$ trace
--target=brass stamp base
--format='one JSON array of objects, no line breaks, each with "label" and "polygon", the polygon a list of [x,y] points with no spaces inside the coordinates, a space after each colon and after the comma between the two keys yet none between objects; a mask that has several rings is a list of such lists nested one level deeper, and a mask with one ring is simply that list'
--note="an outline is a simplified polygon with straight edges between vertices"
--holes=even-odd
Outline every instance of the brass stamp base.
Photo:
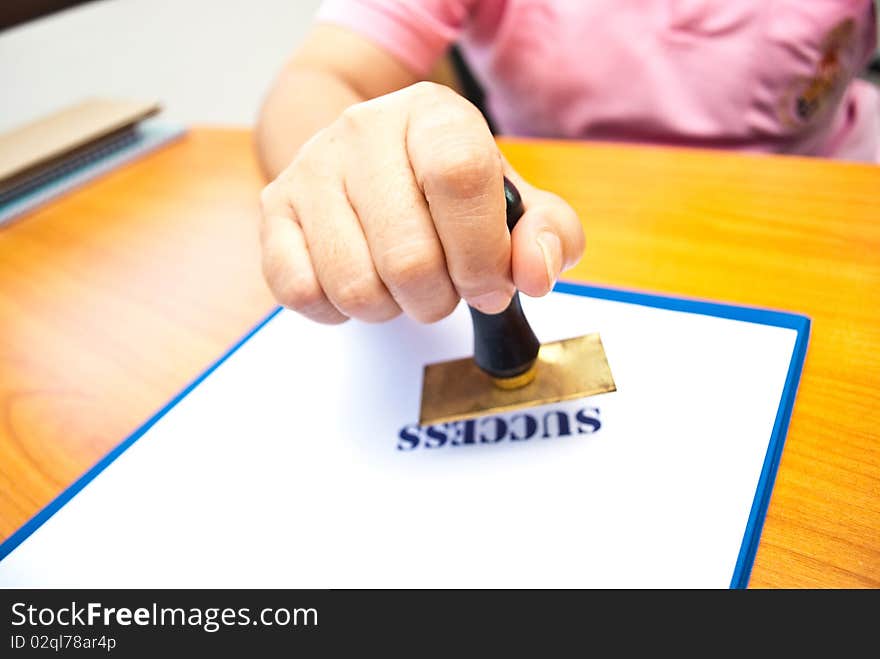
[{"label": "brass stamp base", "polygon": [[513,389],[501,389],[479,368],[471,357],[426,365],[424,371],[419,423],[424,426],[585,397],[617,390],[598,332],[583,336],[542,344],[536,361],[534,379],[526,385]]}]

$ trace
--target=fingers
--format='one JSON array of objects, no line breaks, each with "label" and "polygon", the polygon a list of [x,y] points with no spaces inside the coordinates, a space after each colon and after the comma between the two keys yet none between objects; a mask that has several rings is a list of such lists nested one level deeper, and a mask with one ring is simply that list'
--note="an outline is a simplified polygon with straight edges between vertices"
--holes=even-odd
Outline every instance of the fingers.
[{"label": "fingers", "polygon": [[[408,90],[413,95],[404,138],[406,153],[416,181],[425,198],[444,252],[448,274],[458,294],[471,305],[486,313],[498,313],[506,308],[514,292],[510,266],[510,238],[506,228],[502,160],[485,120],[476,108],[450,90],[438,89],[436,85],[415,85]],[[438,95],[449,95],[439,100]]]},{"label": "fingers", "polygon": [[401,310],[387,289],[376,270],[360,223],[341,182],[319,182],[300,172],[298,178],[292,185],[292,203],[306,239],[314,268],[326,296],[340,314],[367,322],[384,322],[400,314]]},{"label": "fingers", "polygon": [[[427,205],[410,170],[402,143],[398,140],[399,149],[385,149],[376,159],[371,168],[354,167],[347,173],[346,188],[359,217],[377,273],[399,307],[409,316],[423,323],[435,322],[449,315],[459,302],[459,296],[450,279],[443,250]],[[371,150],[372,144],[362,144],[363,149]]]},{"label": "fingers", "polygon": [[[320,323],[340,323],[350,317],[369,322],[383,322],[403,312],[420,322],[434,322],[452,313],[460,298],[485,313],[499,313],[507,307],[516,288],[533,297],[547,294],[562,271],[581,257],[584,241],[581,224],[571,207],[557,196],[530,186],[504,161],[483,117],[474,106],[447,88],[425,82],[351,107],[333,124],[302,145],[295,161],[263,192],[263,274],[279,302]],[[525,210],[511,237],[505,222],[504,174],[510,178],[522,194]]]},{"label": "fingers", "polygon": [[505,173],[517,187],[523,199],[525,212],[515,227],[511,237],[512,243],[511,254],[513,281],[518,289],[529,296],[543,296],[552,289],[562,271],[574,265],[582,256],[585,243],[583,228],[579,218],[571,206],[555,194],[531,186],[505,162]]},{"label": "fingers", "polygon": [[[370,322],[381,322],[399,314],[400,310],[387,291],[373,268],[363,234],[344,193],[324,181],[316,181],[306,172],[296,169],[297,177],[268,185],[263,194],[263,220],[261,234],[264,276],[271,290],[280,303],[318,322],[336,324],[351,317]],[[302,194],[299,186],[307,186],[312,194]]]},{"label": "fingers", "polygon": [[262,261],[263,275],[271,291],[279,303],[317,322],[332,324],[344,322],[347,318],[330,303],[319,284],[313,269],[302,229],[292,216],[292,212],[272,203],[273,208],[264,214],[261,227]]}]

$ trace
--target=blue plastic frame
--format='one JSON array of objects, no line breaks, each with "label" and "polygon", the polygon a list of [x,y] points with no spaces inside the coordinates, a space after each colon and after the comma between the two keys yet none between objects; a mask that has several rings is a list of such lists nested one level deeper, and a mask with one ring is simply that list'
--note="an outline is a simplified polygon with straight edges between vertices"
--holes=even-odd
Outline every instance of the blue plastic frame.
[{"label": "blue plastic frame", "polygon": [[[803,315],[788,312],[661,295],[560,281],[553,289],[558,292],[646,306],[707,315],[792,329],[797,330],[797,337],[770,440],[735,568],[730,583],[730,588],[739,589],[747,587],[783,448],[807,349],[810,330],[810,319]],[[211,365],[142,425],[0,545],[0,562],[14,550],[164,416],[281,311],[278,306]]]}]

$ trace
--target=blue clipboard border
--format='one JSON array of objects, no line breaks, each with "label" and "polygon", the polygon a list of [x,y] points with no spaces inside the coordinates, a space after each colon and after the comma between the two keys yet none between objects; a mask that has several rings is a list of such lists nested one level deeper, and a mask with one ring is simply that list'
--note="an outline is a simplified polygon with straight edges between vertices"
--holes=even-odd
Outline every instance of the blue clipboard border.
[{"label": "blue clipboard border", "polygon": [[[557,292],[645,306],[706,315],[797,330],[797,337],[758,484],[738,557],[730,583],[731,589],[742,589],[747,587],[783,448],[806,354],[811,322],[807,316],[790,312],[633,291],[622,289],[595,286],[573,282],[559,282],[553,289]],[[0,562],[5,558],[134,443],[282,310],[278,306],[141,426],[106,455],[0,545]]]}]

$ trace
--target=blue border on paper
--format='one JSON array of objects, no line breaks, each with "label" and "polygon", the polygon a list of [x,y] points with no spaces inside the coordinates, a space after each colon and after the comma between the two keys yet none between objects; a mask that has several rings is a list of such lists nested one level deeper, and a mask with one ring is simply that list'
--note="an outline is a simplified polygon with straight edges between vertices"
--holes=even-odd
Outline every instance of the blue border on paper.
[{"label": "blue border on paper", "polygon": [[[593,286],[570,282],[558,282],[554,289],[558,292],[638,305],[700,314],[797,330],[797,337],[764,462],[735,568],[729,588],[740,589],[747,587],[776,475],[806,354],[810,330],[810,319],[806,316],[789,312],[638,292],[627,290]],[[281,311],[280,306],[271,312],[215,362],[142,425],[0,545],[0,562],[6,557],[134,443]]]}]

